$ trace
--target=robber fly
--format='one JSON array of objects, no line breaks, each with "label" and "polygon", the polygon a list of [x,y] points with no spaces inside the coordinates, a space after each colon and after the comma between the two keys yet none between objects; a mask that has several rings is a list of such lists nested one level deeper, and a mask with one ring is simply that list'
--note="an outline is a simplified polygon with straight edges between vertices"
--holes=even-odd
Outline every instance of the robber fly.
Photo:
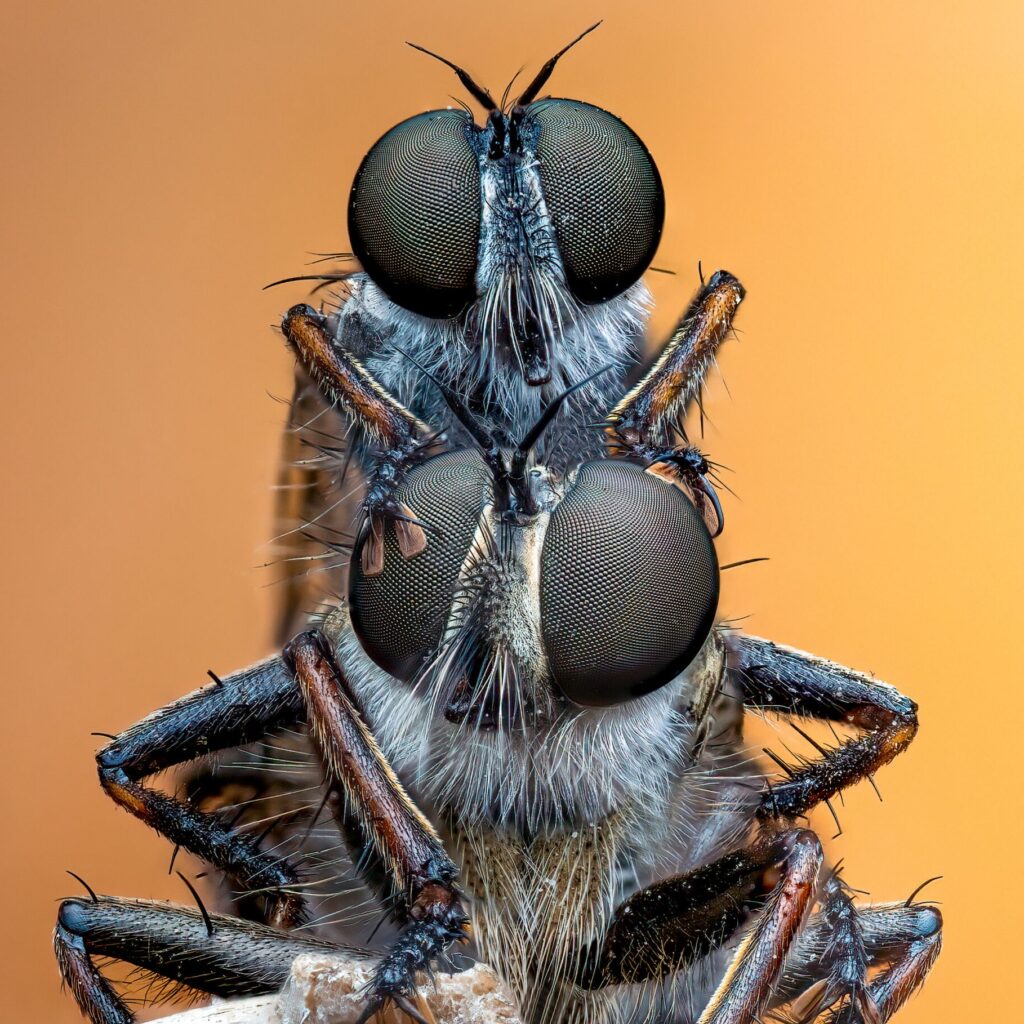
[{"label": "robber fly", "polygon": [[[370,150],[356,173],[348,209],[349,241],[361,269],[305,275],[322,287],[341,281],[343,290],[325,327],[333,343],[361,362],[373,379],[421,419],[450,433],[467,436],[422,368],[463,397],[505,442],[521,437],[548,404],[575,382],[590,378],[563,408],[561,429],[542,440],[537,454],[556,467],[601,450],[591,425],[594,415],[622,393],[638,362],[652,299],[642,279],[657,249],[664,222],[664,190],[655,162],[639,137],[622,120],[591,104],[565,99],[537,99],[558,61],[581,36],[550,59],[510,109],[445,58],[487,114],[479,127],[467,110],[437,110],[411,117],[386,133]],[[380,453],[364,454],[367,430],[357,419],[337,413],[299,362],[286,447],[279,513],[281,563],[297,568],[284,582],[284,638],[304,623],[321,598],[343,592],[345,563],[306,568],[350,529],[365,480],[359,467],[380,462]],[[378,488],[369,501],[379,507],[384,497]]]},{"label": "robber fly", "polygon": [[[902,753],[917,731],[917,705],[888,685],[834,663],[735,631],[717,618],[720,570],[713,541],[724,525],[709,461],[680,431],[745,295],[739,280],[721,270],[705,282],[650,370],[629,380],[647,297],[639,280],[654,254],[663,216],[661,181],[647,149],[618,118],[582,102],[537,98],[561,51],[513,104],[498,104],[461,69],[455,71],[488,113],[482,126],[459,111],[437,111],[404,121],[370,149],[353,185],[349,233],[361,267],[337,311],[292,306],[281,328],[301,367],[301,416],[343,416],[363,483],[344,597],[289,639],[280,655],[222,678],[159,710],[115,738],[97,754],[101,784],[118,805],[221,872],[238,893],[233,914],[92,894],[62,903],[54,942],[62,973],[83,1011],[97,1024],[122,1024],[134,1018],[94,961],[107,956],[219,996],[277,991],[297,954],[313,951],[375,957],[362,1021],[391,1005],[420,1022],[417,988],[459,948],[495,967],[529,1024],[653,1021],[748,1024],[787,1004],[796,1019],[888,1020],[923,980],[940,950],[941,920],[935,907],[913,901],[857,906],[836,870],[826,870],[819,838],[798,820]],[[274,769],[245,820],[161,793],[145,783],[150,776],[209,754],[263,742],[270,749],[296,729],[313,757],[310,805],[273,810]],[[856,732],[789,764],[773,782],[747,755],[741,735],[745,708],[825,720]],[[343,855],[392,924],[377,953],[354,949],[356,929],[336,915],[321,886]],[[324,514],[333,495],[315,480],[302,499]],[[298,863],[316,838],[316,858]]]}]

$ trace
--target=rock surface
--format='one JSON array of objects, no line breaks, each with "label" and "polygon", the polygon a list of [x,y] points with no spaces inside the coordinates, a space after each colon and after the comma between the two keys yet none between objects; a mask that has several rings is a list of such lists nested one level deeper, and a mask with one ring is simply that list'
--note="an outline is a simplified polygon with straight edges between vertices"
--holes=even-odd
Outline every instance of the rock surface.
[{"label": "rock surface", "polygon": [[268,996],[217,1003],[213,1005],[194,1009],[162,1018],[155,1024],[279,1024],[279,1018],[276,1013],[278,996]]},{"label": "rock surface", "polygon": [[[290,978],[280,995],[225,1002],[164,1018],[164,1024],[354,1024],[365,1004],[362,994],[369,979],[373,963],[304,954],[294,962]],[[438,974],[435,985],[424,986],[420,1011],[424,1003],[438,1024],[519,1024],[519,1018],[510,999],[493,971],[485,965],[476,965],[467,971],[454,975]],[[400,1014],[389,1014],[385,1020],[409,1024],[408,1018]]]}]

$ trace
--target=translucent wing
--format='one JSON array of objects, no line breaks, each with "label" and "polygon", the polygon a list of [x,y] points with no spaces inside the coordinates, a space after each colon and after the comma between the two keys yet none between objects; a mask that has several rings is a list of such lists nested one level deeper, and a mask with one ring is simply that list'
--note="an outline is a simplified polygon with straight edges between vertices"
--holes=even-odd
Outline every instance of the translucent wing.
[{"label": "translucent wing", "polygon": [[283,643],[308,624],[310,617],[344,594],[353,528],[362,496],[362,477],[357,451],[359,439],[340,414],[325,402],[302,368],[297,366],[289,420],[282,439],[281,463],[278,477],[273,550],[278,574],[278,641]]}]

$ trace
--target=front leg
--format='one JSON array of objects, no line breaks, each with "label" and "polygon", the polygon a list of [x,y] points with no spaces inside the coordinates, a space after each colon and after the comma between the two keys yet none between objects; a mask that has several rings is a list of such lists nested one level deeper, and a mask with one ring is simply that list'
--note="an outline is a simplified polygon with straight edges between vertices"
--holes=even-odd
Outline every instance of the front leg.
[{"label": "front leg", "polygon": [[393,522],[401,554],[406,558],[414,557],[426,547],[427,541],[424,525],[415,518],[415,512],[395,501],[397,488],[410,468],[435,450],[440,437],[384,389],[355,357],[332,342],[326,327],[326,318],[304,303],[291,308],[282,320],[282,330],[288,342],[327,401],[343,409],[379,448],[364,504],[366,537],[360,548],[364,574],[377,574],[383,569],[383,531],[387,522]]},{"label": "front leg", "polygon": [[298,725],[304,719],[301,696],[280,658],[272,658],[206,686],[156,711],[116,737],[95,755],[101,786],[115,802],[174,843],[224,872],[247,893],[258,894],[266,901],[265,914],[270,923],[287,929],[304,920],[304,907],[297,870],[285,859],[261,849],[258,841],[215,815],[200,811],[187,802],[161,793],[144,782],[161,772],[230,747],[242,746],[261,739],[274,730]]},{"label": "front leg", "polygon": [[736,673],[747,706],[852,725],[866,734],[830,749],[818,746],[822,758],[794,767],[782,764],[788,778],[766,790],[758,814],[763,819],[792,819],[806,814],[811,808],[878,770],[902,752],[910,743],[918,730],[917,705],[893,687],[832,662],[755,637],[732,634],[725,639],[730,655],[729,668]]},{"label": "front leg", "polygon": [[[790,954],[769,1008],[791,1003],[790,1019],[806,1023],[829,1011],[824,1024],[885,1024],[924,981],[941,950],[942,916],[935,906],[910,902],[853,907],[861,944],[856,963],[837,954],[837,931],[835,917],[825,904],[821,913],[810,919]],[[865,982],[868,969],[882,968],[870,983]]]},{"label": "front leg", "polygon": [[465,938],[466,916],[456,882],[457,868],[447,854],[435,830],[410,799],[376,743],[358,709],[358,704],[323,632],[311,631],[299,635],[283,653],[304,699],[313,743],[319,752],[330,783],[341,788],[364,833],[384,865],[398,899],[396,913],[405,923],[401,934],[376,969],[370,998],[360,1021],[364,1021],[392,1001],[416,1020],[420,1016],[413,1006],[417,973],[430,970],[452,943]]},{"label": "front leg", "polygon": [[708,371],[713,363],[719,347],[728,336],[737,310],[745,295],[745,289],[732,274],[719,269],[699,290],[650,371],[629,392],[608,415],[606,430],[610,446],[669,445],[673,429],[683,421],[693,403],[698,400]]},{"label": "front leg", "polygon": [[694,402],[698,402],[704,381],[719,348],[728,335],[745,292],[739,281],[726,271],[717,271],[699,290],[652,368],[609,414],[605,426],[606,442],[610,455],[636,459],[667,478],[685,485],[714,535],[721,532],[723,521],[721,506],[709,479],[711,466],[696,446],[676,444],[676,434],[686,435],[681,425]]}]

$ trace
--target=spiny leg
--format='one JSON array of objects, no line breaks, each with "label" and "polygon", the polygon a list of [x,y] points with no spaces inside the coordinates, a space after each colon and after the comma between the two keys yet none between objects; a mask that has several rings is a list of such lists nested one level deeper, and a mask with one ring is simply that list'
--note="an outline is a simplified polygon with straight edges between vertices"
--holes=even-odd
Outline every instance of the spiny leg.
[{"label": "spiny leg", "polygon": [[268,921],[286,928],[302,920],[304,902],[294,889],[299,875],[286,860],[263,853],[252,838],[231,828],[219,818],[142,784],[142,780],[161,771],[225,748],[245,745],[265,737],[272,730],[298,724],[305,716],[301,695],[281,658],[274,658],[220,680],[162,708],[124,732],[96,754],[101,785],[114,801],[176,844],[226,873],[241,889],[266,894]]},{"label": "spiny leg", "polygon": [[[903,954],[875,979],[868,986],[869,997],[877,1008],[880,1021],[887,1021],[921,985],[934,964],[941,950],[941,919],[937,919],[937,911],[932,911],[930,926],[935,930],[925,930],[910,943]],[[853,1024],[852,1007],[845,1007],[829,1017],[829,1024]]]},{"label": "spiny leg", "polygon": [[793,767],[781,763],[788,777],[765,792],[758,814],[763,819],[795,819],[848,786],[868,777],[908,747],[918,729],[917,705],[894,688],[841,665],[755,637],[731,634],[726,641],[730,656],[730,669],[737,674],[746,706],[847,724],[866,734],[830,749],[815,744],[822,757]]},{"label": "spiny leg", "polygon": [[746,293],[734,275],[720,269],[697,293],[653,367],[610,413],[606,422],[606,441],[610,454],[638,459],[655,471],[685,484],[702,514],[711,522],[713,533],[721,532],[722,512],[713,488],[707,479],[711,467],[699,450],[690,444],[676,445],[672,436],[677,433],[685,435],[682,424],[692,404],[699,399],[706,375],[715,358],[718,349],[731,330],[734,317]]},{"label": "spiny leg", "polygon": [[814,900],[815,883],[823,858],[820,841],[811,831],[796,829],[760,835],[752,845],[688,873],[660,882],[634,894],[618,908],[587,980],[590,987],[645,981],[669,976],[725,944],[756,913],[754,924],[741,942],[723,978],[700,1017],[699,1024],[750,1024],[767,1004],[788,951]]},{"label": "spiny leg", "polygon": [[831,1007],[845,999],[864,1021],[877,1024],[877,1010],[866,989],[869,955],[862,922],[851,892],[844,883],[838,869],[834,869],[826,881],[820,899],[821,907],[820,914],[821,922],[829,930],[829,940],[818,963],[826,983],[821,992],[821,1007]]},{"label": "spiny leg", "polygon": [[95,1024],[130,1024],[136,1019],[93,961],[94,957],[111,957],[199,991],[223,997],[264,994],[278,991],[287,979],[291,963],[299,954],[314,952],[366,956],[328,942],[240,920],[167,903],[102,897],[66,899],[60,906],[53,942],[63,981],[70,988],[81,1010]]},{"label": "spiny leg", "polygon": [[248,889],[268,890],[274,924],[291,925],[301,919],[302,897],[287,888],[297,882],[295,873],[287,862],[262,854],[252,840],[231,830],[214,817],[139,784],[139,779],[213,750],[253,742],[269,730],[306,720],[330,785],[340,789],[363,832],[385,864],[396,899],[394,914],[405,925],[395,944],[378,965],[366,1017],[390,1000],[413,1016],[417,1013],[408,1000],[415,992],[416,972],[430,968],[454,940],[463,938],[466,918],[455,881],[457,871],[435,832],[408,797],[365,724],[354,695],[334,657],[327,637],[317,630],[298,635],[282,655],[202,689],[166,707],[122,734],[98,754],[101,783],[117,802],[176,843],[229,874]]},{"label": "spiny leg", "polygon": [[[843,881],[837,868],[825,880],[819,898],[820,912],[809,921],[787,959],[787,972],[792,973],[791,967],[802,955],[806,956],[810,944],[805,937],[810,931],[821,944],[814,961],[814,983],[802,990],[800,997],[794,1004],[792,1012],[797,1024],[805,1024],[829,1008],[847,1003],[865,1024],[878,1024],[876,1008],[867,990],[867,976],[870,960],[870,954],[859,909],[855,905],[852,894]],[[785,971],[773,994],[773,1005],[789,1001],[780,994],[787,989],[787,975]]]},{"label": "spiny leg", "polygon": [[306,304],[291,307],[282,320],[282,330],[289,344],[326,399],[343,410],[379,449],[372,478],[369,482],[364,503],[366,536],[361,546],[362,568],[367,575],[378,573],[383,569],[383,532],[386,522],[393,522],[403,557],[410,558],[426,548],[427,540],[422,523],[416,521],[415,512],[395,501],[395,492],[409,468],[435,450],[439,436],[383,388],[352,354],[331,340],[327,328],[327,318]]},{"label": "spiny leg", "polygon": [[456,882],[457,870],[432,826],[415,806],[384,757],[358,710],[358,703],[323,633],[311,630],[296,637],[283,654],[292,669],[308,710],[311,738],[322,758],[329,784],[342,788],[350,811],[354,812],[389,875],[391,891],[397,895],[395,917],[405,925],[394,944],[377,966],[362,1022],[392,1001],[412,1017],[419,1017],[410,1000],[415,994],[417,973],[431,969],[453,942],[464,939],[467,919]]},{"label": "spiny leg", "polygon": [[744,286],[728,271],[719,270],[699,289],[652,367],[611,412],[608,418],[609,443],[652,443],[668,441],[672,427],[684,420],[693,402],[699,397],[707,373],[713,363],[718,349],[728,335],[736,312],[745,295]]},{"label": "spiny leg", "polygon": [[[927,904],[894,903],[855,907],[867,969],[886,965],[886,969],[866,986],[867,1001],[850,999],[834,1009],[828,1019],[851,1024],[855,1021],[887,1021],[923,981],[939,953],[941,946],[942,917],[937,908]],[[832,997],[842,985],[843,965],[830,955],[835,945],[835,925],[823,911],[810,919],[790,955],[772,1002],[773,1007],[792,1002],[792,1015],[797,1021],[812,1019],[834,1004]]]}]

